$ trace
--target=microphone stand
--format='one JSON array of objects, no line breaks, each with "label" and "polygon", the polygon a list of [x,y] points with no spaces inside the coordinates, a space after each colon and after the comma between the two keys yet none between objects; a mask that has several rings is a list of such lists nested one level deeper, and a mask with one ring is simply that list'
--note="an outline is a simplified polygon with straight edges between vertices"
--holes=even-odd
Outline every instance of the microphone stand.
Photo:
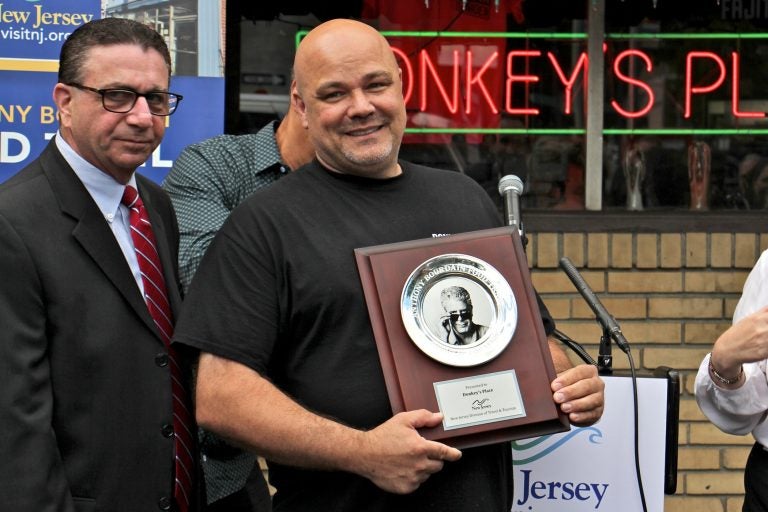
[{"label": "microphone stand", "polygon": [[616,342],[617,346],[627,355],[630,367],[632,384],[634,423],[634,457],[636,477],[643,511],[648,512],[640,466],[639,445],[639,418],[636,373],[634,361],[629,344],[622,333],[621,329],[616,321],[605,309],[600,301],[566,256],[560,259],[560,265],[595,314],[596,319],[602,328],[602,335],[600,341],[598,360],[598,372],[602,375],[612,375],[612,342]]},{"label": "microphone stand", "polygon": [[612,341],[609,330],[604,327],[600,339],[597,363],[598,373],[601,375],[612,375],[613,371],[612,366]]},{"label": "microphone stand", "polygon": [[524,230],[522,225],[521,223],[520,231],[520,235],[522,246],[524,250],[527,248],[528,240],[527,235]]}]

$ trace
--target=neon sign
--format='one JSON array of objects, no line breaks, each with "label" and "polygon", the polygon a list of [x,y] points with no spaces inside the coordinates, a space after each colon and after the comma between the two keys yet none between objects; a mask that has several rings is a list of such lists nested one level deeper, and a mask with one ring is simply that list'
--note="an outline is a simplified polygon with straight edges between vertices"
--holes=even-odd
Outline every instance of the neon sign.
[{"label": "neon sign", "polygon": [[[419,51],[416,67],[408,60],[403,50],[392,47],[403,65],[403,76],[406,104],[410,101],[414,92],[414,87],[418,87],[419,107],[420,111],[427,111],[437,103],[442,104],[451,114],[456,114],[463,103],[465,113],[470,115],[476,102],[472,101],[473,95],[478,94],[488,109],[495,115],[502,110],[509,115],[540,115],[540,109],[533,107],[513,106],[512,93],[513,86],[519,83],[531,85],[540,82],[541,77],[534,74],[521,74],[514,71],[513,60],[541,58],[542,52],[535,50],[512,50],[507,53],[504,69],[504,94],[503,107],[490,92],[483,76],[491,69],[499,67],[500,54],[496,51],[479,64],[472,50],[465,51],[464,56],[454,49],[449,81],[441,77],[431,55],[424,50]],[[684,119],[692,118],[691,105],[694,96],[707,94],[717,90],[726,80],[728,73],[725,61],[715,53],[707,51],[689,51],[685,60],[685,84],[683,95],[685,104]],[[619,53],[613,61],[613,72],[616,79],[642,92],[648,100],[642,107],[631,110],[623,106],[614,98],[609,103],[616,113],[626,118],[638,118],[646,115],[654,105],[656,97],[651,85],[638,76],[632,76],[623,71],[622,65],[631,59],[639,59],[648,73],[653,71],[652,57],[642,50],[629,49]],[[548,50],[546,56],[563,88],[564,98],[563,114],[572,114],[573,86],[579,77],[586,82],[586,70],[589,64],[586,52],[581,53],[574,67],[567,73],[556,55]],[[740,55],[736,52],[731,52],[731,112],[735,118],[751,118],[766,117],[765,112],[748,112],[739,110]],[[694,78],[694,64],[698,61],[710,61],[717,65],[717,78],[710,83],[697,84]],[[440,94],[430,97],[428,93],[430,83],[435,86]],[[460,78],[464,68],[464,79]]]},{"label": "neon sign", "polygon": [[[575,95],[579,84],[586,91],[589,59],[586,51],[563,57],[552,51],[525,48],[504,50],[505,45],[498,42],[510,39],[532,40],[537,39],[560,40],[579,43],[586,40],[586,34],[568,33],[394,32],[383,32],[392,42],[392,48],[403,71],[403,90],[409,112],[434,113],[448,117],[451,122],[446,126],[408,126],[409,133],[585,133],[582,128],[508,129],[468,122],[470,117],[485,112],[488,120],[503,115],[525,121],[542,114],[539,105],[530,99],[545,94],[542,82],[545,78],[550,93],[554,82],[558,87],[558,110],[565,116],[573,116]],[[695,101],[715,97],[721,104],[730,101],[730,112],[735,120],[766,118],[766,112],[750,110],[741,106],[741,55],[733,50],[725,58],[710,50],[687,50],[681,63],[682,89],[674,92],[680,106],[681,119],[687,122],[693,121]],[[631,48],[620,51],[606,60],[606,76],[623,89],[622,97],[606,97],[606,112],[628,120],[637,120],[648,116],[659,101],[653,82],[656,65],[653,54],[642,49]],[[767,40],[767,33],[730,34],[702,34],[606,34],[606,41],[683,39],[692,40]],[[728,129],[666,128],[640,129],[605,128],[603,133],[664,133],[668,134],[697,133],[768,133],[768,128],[747,127]],[[411,52],[401,38],[429,38],[451,42],[437,55],[424,49]],[[462,39],[482,40],[479,44],[460,44]],[[479,52],[473,49],[484,45],[487,51]],[[305,32],[296,36],[298,42]]]}]

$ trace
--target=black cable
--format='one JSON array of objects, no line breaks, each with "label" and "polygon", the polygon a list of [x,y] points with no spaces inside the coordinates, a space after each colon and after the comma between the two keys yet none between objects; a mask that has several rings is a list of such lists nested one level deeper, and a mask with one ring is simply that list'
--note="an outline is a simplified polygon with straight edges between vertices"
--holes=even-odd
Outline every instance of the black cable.
[{"label": "black cable", "polygon": [[[647,512],[647,507],[640,466],[639,449],[639,418],[637,382],[635,366],[631,351],[628,346],[626,352],[629,362],[631,374],[633,397],[634,445],[634,461],[637,484],[641,500],[643,512]],[[552,334],[553,337],[567,346],[572,350],[586,363],[592,365],[597,365],[596,361],[591,357],[581,345],[556,328]]]},{"label": "black cable", "polygon": [[647,512],[647,507],[642,479],[639,458],[639,425],[638,402],[637,384],[634,361],[629,348],[626,352],[629,361],[631,374],[633,394],[634,420],[634,451],[636,478],[642,504],[642,511]]},{"label": "black cable", "polygon": [[564,344],[578,355],[586,364],[594,365],[598,364],[596,362],[579,343],[557,329],[555,329],[552,334],[553,337]]}]

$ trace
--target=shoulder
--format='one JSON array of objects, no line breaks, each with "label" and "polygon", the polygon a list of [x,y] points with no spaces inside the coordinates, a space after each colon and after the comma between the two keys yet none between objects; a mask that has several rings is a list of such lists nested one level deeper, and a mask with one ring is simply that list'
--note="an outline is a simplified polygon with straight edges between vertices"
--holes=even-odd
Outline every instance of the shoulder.
[{"label": "shoulder", "polygon": [[279,221],[286,210],[305,204],[309,201],[326,194],[324,180],[318,177],[318,172],[323,172],[317,164],[313,162],[287,174],[267,187],[262,187],[255,190],[234,208],[230,216],[235,223],[246,222],[250,219],[254,222],[260,222],[269,218]]},{"label": "shoulder", "polygon": [[764,250],[750,272],[745,285],[745,290],[751,287],[763,289],[768,285],[768,250]]},{"label": "shoulder", "polygon": [[304,170],[290,172],[284,175],[279,179],[270,183],[268,186],[255,187],[253,191],[234,209],[233,213],[237,210],[268,210],[276,209],[281,211],[287,206],[296,201],[300,201],[299,197],[306,193],[312,193],[307,188],[306,184],[301,184],[307,179],[307,174]]},{"label": "shoulder", "polygon": [[439,169],[405,161],[399,161],[405,172],[411,174],[411,180],[415,185],[412,189],[419,194],[436,194],[445,197],[452,197],[466,201],[493,204],[485,189],[473,179],[465,174],[457,171]]},{"label": "shoulder", "polygon": [[255,134],[234,135],[224,134],[192,144],[186,147],[175,161],[171,170],[164,181],[164,186],[169,189],[189,183],[199,183],[214,182],[229,187],[240,187],[251,188],[244,184],[256,180],[260,173],[276,165],[281,160],[274,133],[274,123],[270,123]]},{"label": "shoulder", "polygon": [[249,148],[254,141],[258,139],[258,134],[233,135],[229,134],[222,134],[187,146],[182,152],[182,155],[207,157],[230,153],[240,153]]},{"label": "shoulder", "polygon": [[768,295],[768,250],[765,250],[761,255],[751,271],[747,283],[749,285],[767,289],[766,292]]},{"label": "shoulder", "polygon": [[743,287],[742,294],[734,311],[733,318],[734,323],[768,304],[768,249],[761,254],[761,255],[747,277]]},{"label": "shoulder", "polygon": [[187,176],[201,175],[219,171],[225,171],[242,166],[246,168],[249,158],[249,154],[253,149],[249,142],[255,135],[220,135],[185,147],[175,161],[167,179],[171,180]]},{"label": "shoulder", "polygon": [[[48,202],[51,198],[45,191],[54,192],[43,170],[45,160],[50,161],[50,148],[45,150],[39,157],[0,185],[0,211],[8,210],[12,211],[19,210],[26,211],[38,204]],[[56,169],[57,172],[64,169]]]},{"label": "shoulder", "polygon": [[400,163],[406,173],[408,172],[418,179],[451,186],[468,187],[477,187],[481,189],[474,180],[463,173],[451,170],[440,169],[410,162],[401,160]]},{"label": "shoulder", "polygon": [[35,194],[42,184],[45,182],[41,167],[36,162],[32,162],[31,164],[12,176],[0,185],[0,205],[14,197],[25,196]]},{"label": "shoulder", "polygon": [[754,267],[758,271],[765,275],[768,274],[768,250],[763,251]]},{"label": "shoulder", "polygon": [[[256,133],[235,135],[229,134],[222,134],[187,146],[182,152],[179,158],[201,159],[215,161],[222,157],[234,158],[235,162],[242,161],[247,161],[251,163],[263,156],[273,160],[276,152],[278,156],[275,134],[275,122],[268,124]],[[228,166],[234,162],[227,162]]]}]

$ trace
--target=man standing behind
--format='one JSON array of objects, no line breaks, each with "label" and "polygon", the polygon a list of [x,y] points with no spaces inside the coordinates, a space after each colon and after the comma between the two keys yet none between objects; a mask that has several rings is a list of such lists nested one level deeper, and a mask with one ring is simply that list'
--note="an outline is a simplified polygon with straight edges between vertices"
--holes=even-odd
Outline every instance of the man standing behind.
[{"label": "man standing behind", "polygon": [[[257,190],[268,186],[289,172],[312,160],[314,151],[295,112],[289,110],[281,121],[270,122],[255,134],[237,135],[221,135],[189,146],[180,154],[163,183],[163,187],[170,197],[179,220],[179,268],[182,284],[186,291],[210,243],[233,209]],[[258,512],[271,510],[269,491],[254,454],[233,447],[210,432],[201,431],[200,444],[209,512]]]},{"label": "man standing behind", "polygon": [[314,156],[314,151],[296,114],[289,110],[281,121],[272,121],[254,134],[236,135],[221,135],[187,146],[176,160],[163,183],[163,187],[170,197],[179,220],[179,269],[183,288],[187,289],[204,254],[216,234],[233,209],[257,190],[266,187],[288,173],[311,161]]},{"label": "man standing behind", "polygon": [[161,142],[167,117],[174,112],[182,96],[169,92],[170,54],[162,37],[150,28],[132,20],[109,18],[87,23],[73,32],[61,48],[58,82],[52,93],[59,113],[59,132],[38,158],[0,187],[0,375],[0,510],[26,512],[92,510],[126,511],[175,510],[185,512],[196,508],[194,424],[184,363],[169,343],[180,299],[176,262],[178,233],[171,202],[158,186],[134,172]]},{"label": "man standing behind", "polygon": [[[497,209],[482,188],[465,175],[410,164],[397,159],[406,121],[400,73],[387,41],[369,26],[349,20],[333,20],[317,27],[301,42],[295,58],[292,102],[316,150],[317,160],[251,197],[232,213],[209,249],[192,283],[175,341],[202,349],[197,380],[198,418],[202,426],[244,444],[269,459],[270,481],[278,488],[273,500],[274,511],[351,511],[432,510],[508,512],[512,506],[511,449],[508,442],[463,451],[423,438],[417,429],[438,425],[443,417],[438,412],[411,410],[393,416],[354,258],[355,248],[500,226]],[[603,386],[594,366],[570,367],[563,352],[553,352],[559,375],[552,384],[553,399],[575,424],[589,424],[600,418],[603,406]]]}]

